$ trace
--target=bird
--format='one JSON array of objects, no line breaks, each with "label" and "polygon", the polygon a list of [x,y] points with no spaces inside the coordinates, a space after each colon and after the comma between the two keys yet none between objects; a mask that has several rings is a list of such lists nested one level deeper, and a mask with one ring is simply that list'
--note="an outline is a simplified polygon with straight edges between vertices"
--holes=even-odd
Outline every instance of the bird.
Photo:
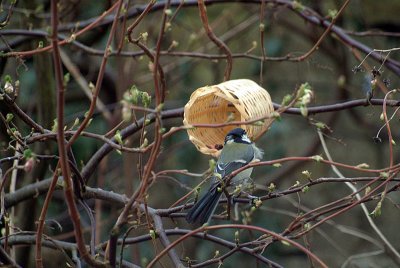
[{"label": "bird", "polygon": [[222,149],[212,176],[210,188],[204,196],[200,200],[196,202],[186,216],[186,221],[189,223],[197,223],[204,224],[209,222],[218,204],[224,188],[239,185],[247,186],[251,181],[250,176],[253,168],[245,169],[230,180],[229,185],[225,185],[230,174],[236,170],[254,161],[261,160],[264,152],[256,146],[249,138],[245,130],[241,128],[235,128],[227,133],[224,141],[224,145]]}]

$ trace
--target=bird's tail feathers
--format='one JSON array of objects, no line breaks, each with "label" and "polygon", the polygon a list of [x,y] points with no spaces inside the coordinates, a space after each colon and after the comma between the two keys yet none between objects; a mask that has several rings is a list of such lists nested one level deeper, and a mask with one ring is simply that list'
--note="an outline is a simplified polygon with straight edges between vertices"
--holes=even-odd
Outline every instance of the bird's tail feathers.
[{"label": "bird's tail feathers", "polygon": [[197,222],[201,224],[208,222],[210,218],[213,214],[218,204],[218,202],[221,196],[222,192],[217,189],[217,187],[214,187],[208,191],[191,209],[187,214],[186,219],[188,223],[193,223]]}]

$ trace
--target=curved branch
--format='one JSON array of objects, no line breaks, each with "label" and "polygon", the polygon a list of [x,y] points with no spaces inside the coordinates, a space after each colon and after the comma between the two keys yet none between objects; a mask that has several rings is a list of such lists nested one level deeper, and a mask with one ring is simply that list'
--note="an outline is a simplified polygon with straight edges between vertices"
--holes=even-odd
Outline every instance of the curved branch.
[{"label": "curved branch", "polygon": [[241,229],[261,232],[266,235],[271,236],[275,239],[280,241],[284,241],[304,252],[306,254],[313,260],[317,263],[322,267],[327,268],[328,266],[314,254],[306,248],[300,244],[294,241],[280,235],[274,232],[257,226],[244,225],[238,224],[224,224],[226,225],[208,226],[204,226],[194,230],[180,237],[176,240],[168,247],[161,252],[148,264],[147,268],[153,267],[159,260],[165,254],[179,243],[183,241],[194,234],[210,230],[229,229]]},{"label": "curved branch", "polygon": [[[370,56],[377,61],[381,61],[382,57],[379,53],[375,52],[370,53],[373,49],[354,39],[343,29],[337,25],[332,25],[330,21],[324,18],[319,17],[315,11],[310,8],[305,7],[300,11],[295,8],[292,1],[286,0],[237,0],[236,2],[251,4],[259,4],[263,1],[287,7],[297,14],[299,15],[309,22],[321,27],[327,28],[331,27],[330,31],[346,44],[367,54],[371,53]],[[69,32],[72,30],[81,30],[85,29],[84,31],[97,27],[103,27],[112,23],[115,17],[116,16],[104,14],[103,15],[86,20],[80,22],[78,26],[74,23],[69,23],[64,25],[59,28],[60,32],[63,31]],[[131,18],[141,15],[148,5],[136,5],[129,9],[126,16],[127,18]],[[400,76],[400,62],[387,58],[384,63],[384,64],[397,75]],[[186,0],[182,5],[180,0],[171,1],[171,7],[178,6],[186,7],[195,6],[198,4],[198,0]],[[167,2],[167,0],[154,4],[149,12],[154,12],[163,9]],[[232,3],[232,0],[209,0],[204,2],[205,5],[228,3]],[[296,58],[290,56],[286,56],[286,60],[296,60]],[[5,56],[14,56],[19,54],[18,52],[4,55]],[[61,41],[64,44],[73,39],[69,38]],[[1,50],[8,51],[8,47],[1,47]],[[42,49],[35,52],[37,53],[47,51]],[[25,40],[20,40],[20,44],[27,41]],[[112,8],[107,11],[112,11]]]},{"label": "curved branch", "polygon": [[205,5],[204,0],[198,0],[198,4],[200,15],[201,21],[202,19],[203,26],[210,40],[216,44],[224,53],[226,55],[227,61],[227,65],[225,71],[224,77],[224,81],[225,81],[229,80],[232,69],[232,54],[230,50],[226,44],[215,35],[210,26],[208,22],[207,12],[206,9]]},{"label": "curved branch", "polygon": [[[367,106],[370,104],[379,106],[383,104],[383,99],[371,99],[369,103],[366,99],[360,99],[336,104],[318,106],[312,107],[308,107],[308,112],[310,115],[314,114],[330,112],[343,110],[357,107],[362,106]],[[87,183],[89,176],[93,174],[95,169],[102,158],[113,150],[113,147],[109,144],[104,144],[92,157],[86,164],[82,170],[82,176]],[[121,131],[122,138],[124,139],[140,130],[143,126],[144,119],[142,117],[135,125],[131,125],[127,127]],[[183,116],[183,108],[178,108],[161,112],[161,118],[165,119],[181,117]],[[292,114],[296,114],[300,116],[301,112],[299,108],[290,108],[286,110],[285,109],[285,113]],[[400,101],[396,101],[387,101],[387,106],[400,106]],[[151,114],[147,117],[153,122],[155,118],[154,114]],[[274,108],[277,109],[281,107],[279,104],[274,104]],[[111,140],[115,143],[114,139]]]},{"label": "curved branch", "polygon": [[[104,144],[90,159],[86,164],[82,170],[82,176],[87,183],[89,176],[93,174],[95,169],[104,156],[111,152],[114,149],[108,144]],[[141,129],[145,120],[142,117],[136,124],[132,124],[125,128],[120,132],[122,139],[124,139],[132,135]],[[161,119],[166,119],[179,117],[183,117],[183,108],[176,108],[178,109],[173,109],[161,112]],[[155,113],[148,115],[146,119],[150,120],[151,123],[155,121]],[[114,137],[111,141],[115,142]]]}]

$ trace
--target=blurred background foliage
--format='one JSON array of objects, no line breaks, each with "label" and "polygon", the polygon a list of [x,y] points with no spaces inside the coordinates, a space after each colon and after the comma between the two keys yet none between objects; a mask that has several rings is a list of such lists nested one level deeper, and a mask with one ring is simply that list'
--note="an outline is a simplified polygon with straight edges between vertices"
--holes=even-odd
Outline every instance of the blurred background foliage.
[{"label": "blurred background foliage", "polygon": [[[294,156],[323,155],[316,129],[309,119],[326,123],[333,131],[325,136],[334,161],[352,165],[368,163],[371,168],[382,168],[388,166],[388,146],[385,129],[381,132],[382,143],[376,143],[373,139],[383,124],[380,118],[382,106],[369,106],[335,112],[313,115],[308,118],[297,115],[284,114],[257,143],[265,152],[265,160]],[[279,104],[285,95],[293,93],[300,84],[307,82],[312,86],[315,96],[312,106],[337,103],[348,100],[365,98],[371,87],[371,72],[352,72],[365,55],[360,52],[358,60],[351,49],[332,35],[328,35],[314,54],[303,62],[275,61],[264,61],[262,68],[259,60],[246,57],[234,58],[231,79],[243,78],[252,79],[268,90],[274,102]],[[197,52],[222,55],[220,50],[208,38],[203,29],[196,6],[181,7],[167,29],[160,50],[172,52],[161,55],[160,62],[166,75],[167,91],[164,110],[183,107],[194,90],[201,86],[222,83],[226,60],[173,55],[174,52]],[[394,258],[385,253],[374,255],[377,240],[360,208],[357,207],[325,224],[301,239],[305,244],[332,267],[397,267]],[[3,84],[5,75],[21,82],[17,102],[20,107],[42,126],[51,129],[55,115],[55,89],[51,53],[40,53],[26,58],[2,57],[0,63]],[[134,56],[114,55],[109,59],[100,96],[111,115],[107,120],[102,112],[97,111],[87,131],[104,135],[121,121],[121,99],[124,92],[133,85],[153,96],[154,83],[149,60],[145,55]],[[399,1],[353,0],[335,24],[348,31],[353,38],[372,48],[387,49],[398,47],[400,38]],[[261,56],[260,37],[260,5],[241,2],[228,1],[207,6],[210,24],[215,34],[228,45],[232,53]],[[265,52],[268,57],[303,54],[310,49],[325,30],[308,22],[283,5],[275,5],[267,1],[263,23],[265,27],[263,38]],[[269,200],[252,215],[251,223],[278,232],[283,231],[294,218],[304,211],[318,207],[349,194],[349,189],[342,183],[328,183],[312,186],[307,193],[295,194]],[[138,167],[139,155],[111,152],[90,177],[89,185],[130,196],[138,185]],[[162,150],[155,167],[155,172],[170,169],[186,169],[195,174],[207,171],[209,157],[199,153],[189,141],[186,133],[181,131],[163,141]],[[336,177],[329,166],[308,162],[289,162],[278,168],[265,166],[256,168],[252,175],[256,183],[265,187],[274,183],[278,189],[285,189],[299,181],[304,182],[301,172],[309,169],[312,178]],[[169,175],[159,178],[149,191],[148,198],[149,205],[154,208],[167,208],[189,191],[186,187],[198,185],[201,180],[183,175]],[[8,25],[1,31],[17,29],[49,31],[49,1],[18,1]],[[112,1],[60,0],[61,26],[75,24],[100,15],[109,7]],[[68,43],[62,50],[87,82],[95,83],[102,56]],[[91,102],[72,75],[67,86],[65,115],[67,125],[71,126],[77,117],[82,119]],[[382,215],[375,219],[384,234],[398,247],[399,198],[397,193],[391,193],[383,204]],[[50,228],[45,231],[56,238],[73,241],[72,228],[61,191],[57,193],[47,217],[60,223],[63,229]],[[309,262],[306,256],[293,248],[275,242],[266,251],[264,255],[286,267],[308,267]],[[216,250],[227,250],[209,242],[191,238],[178,248],[182,255],[201,260],[213,258]],[[16,206],[18,214],[16,225],[23,230],[34,230],[43,199],[40,195],[35,202],[29,201]],[[146,46],[153,49],[157,41],[162,10],[149,13],[133,32],[134,39],[147,32]],[[12,47],[12,51],[30,50],[50,43],[49,38],[24,35],[3,35],[0,30],[2,51],[6,51],[16,38],[26,38],[17,46]],[[94,139],[80,137],[72,148],[80,169],[104,143]],[[31,173],[18,172],[18,187],[50,177],[55,161],[41,161]],[[91,48],[103,51],[109,32],[109,25],[98,27],[78,37],[77,41]],[[140,265],[154,257],[153,244],[149,242],[125,249],[125,255]],[[120,212],[111,205],[102,202],[100,240],[107,239],[110,229]],[[339,9],[343,1],[305,1],[297,1],[324,16]],[[256,267],[256,261],[248,256],[238,253],[227,259],[221,267]],[[122,21],[118,28],[113,50],[123,41],[122,52],[142,51],[136,46],[127,42]],[[35,154],[57,154],[54,140],[30,145]],[[7,150],[9,139],[4,126],[0,124],[1,158],[14,155],[12,150]],[[23,267],[32,267],[32,247],[21,247],[18,257]],[[383,67],[381,78],[390,80],[389,89],[398,88],[399,76]],[[166,228],[192,228],[179,218],[175,220],[164,219]],[[371,30],[390,32],[394,35],[357,36],[350,33]],[[399,121],[397,115],[391,125],[395,141],[399,142]],[[182,118],[164,120],[165,129],[182,125]],[[31,129],[17,119],[13,120],[23,135],[28,135]],[[130,146],[139,146],[139,135],[135,134],[125,143]],[[229,239],[233,238],[233,231],[228,229],[214,233]],[[128,1],[128,8],[146,5],[149,1]],[[368,58],[366,62],[370,68],[379,67],[380,63]],[[255,234],[243,232],[240,239],[253,239]],[[1,17],[5,18],[9,4],[3,2]],[[356,172],[342,170],[345,176],[361,176]],[[396,51],[390,54],[391,59],[400,60],[400,53]],[[374,97],[383,99],[385,93],[379,88]],[[88,220],[82,212],[83,227],[88,227]],[[74,32],[74,27],[61,33],[67,36]],[[376,205],[374,201],[367,204],[371,212]],[[142,234],[143,230],[132,231],[131,236]],[[152,126],[146,128],[151,141]],[[136,18],[129,18],[125,25],[130,25]],[[6,107],[0,107],[3,114],[8,112]],[[58,253],[49,250],[47,257]],[[399,162],[399,155],[396,149],[395,160]],[[240,206],[244,210],[249,210],[249,206]],[[142,117],[143,113],[137,112],[136,117]],[[395,110],[389,107],[389,115]],[[178,9],[171,7],[172,14]],[[64,74],[69,73],[65,66]]]}]

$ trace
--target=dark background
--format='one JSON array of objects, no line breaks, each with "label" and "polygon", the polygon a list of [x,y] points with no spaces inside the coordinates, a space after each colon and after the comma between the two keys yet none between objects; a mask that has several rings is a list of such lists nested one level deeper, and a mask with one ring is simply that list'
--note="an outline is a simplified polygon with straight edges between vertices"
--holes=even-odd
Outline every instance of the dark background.
[{"label": "dark background", "polygon": [[[234,56],[231,79],[245,78],[253,80],[269,91],[274,102],[280,104],[284,96],[293,93],[302,83],[309,82],[314,92],[314,98],[308,106],[320,106],[364,99],[371,88],[374,69],[380,71],[373,98],[382,100],[387,91],[398,88],[400,73],[392,70],[386,64],[369,57],[360,65],[362,71],[354,71],[367,54],[353,44],[358,42],[372,49],[392,49],[389,59],[400,60],[398,48],[400,39],[399,1],[389,0],[382,1],[366,0],[350,2],[335,24],[349,37],[350,42],[346,42],[333,33],[326,36],[316,51],[301,62],[277,57],[301,56],[314,46],[326,28],[305,19],[315,16],[329,19],[329,14],[340,9],[345,1],[265,1],[264,14],[260,17],[261,1],[223,1],[207,5],[209,23],[215,35],[227,45]],[[373,140],[384,123],[381,119],[382,105],[375,105],[354,107],[309,115],[308,119],[298,114],[284,113],[256,143],[265,151],[264,161],[293,156],[325,156],[314,123],[319,121],[328,125],[331,131],[324,131],[327,145],[334,161],[353,166],[366,162],[372,170],[389,167],[389,148],[386,127],[380,133],[381,143]],[[9,14],[10,3],[3,3],[2,20],[11,19],[0,30],[2,56],[0,62],[2,89],[8,74],[14,83],[19,79],[19,92],[15,102],[23,111],[44,128],[52,129],[56,108],[56,91],[51,51],[22,57],[6,53],[33,50],[50,44],[50,2],[37,1],[18,1]],[[160,63],[165,74],[166,88],[164,111],[184,107],[194,89],[223,82],[226,63],[223,53],[205,34],[197,6],[186,4],[177,9],[179,1],[172,1],[170,21],[162,40]],[[296,240],[307,247],[331,267],[396,267],[400,260],[386,249],[359,206],[337,216]],[[134,8],[147,6],[148,1],[128,1],[124,6],[129,16],[119,22],[112,46],[113,53],[107,64],[99,98],[108,112],[96,111],[87,132],[104,135],[121,122],[121,100],[125,91],[133,85],[154,97],[154,82],[149,59],[139,47],[127,41],[126,29],[139,15]],[[280,233],[300,214],[346,196],[352,192],[343,182],[327,182],[312,186],[306,193],[299,192],[265,200],[262,207],[254,212],[249,223]],[[113,16],[81,35],[73,42],[60,47],[70,63],[63,62],[63,74],[70,73],[66,65],[75,67],[86,85],[96,82]],[[88,185],[130,196],[139,186],[138,169],[139,154],[119,153],[114,150],[106,156],[90,175]],[[190,142],[185,131],[179,131],[164,140],[153,171],[184,170],[201,174],[207,170],[210,157],[199,153]],[[265,188],[273,181],[277,191],[288,189],[298,181],[302,184],[308,182],[300,172],[309,170],[312,179],[337,177],[329,165],[307,161],[293,161],[276,168],[267,165],[255,168],[252,179]],[[179,174],[169,174],[157,178],[148,191],[148,205],[154,209],[168,208],[203,179]],[[110,7],[112,1],[70,1],[59,2],[60,38],[68,38],[88,20],[97,17]],[[74,241],[72,228],[62,191],[56,191],[48,212],[45,233],[57,240]],[[397,192],[390,192],[384,198],[380,216],[373,219],[381,231],[398,250],[399,197]],[[77,117],[82,119],[91,102],[72,73],[66,88],[65,122],[69,129]],[[286,267],[312,267],[305,253],[277,241],[268,246],[262,255]],[[45,195],[38,195],[15,205],[15,226],[17,231],[34,231]],[[191,238],[175,247],[181,258],[189,257],[200,262],[214,258],[217,248],[222,255],[227,249],[210,242]],[[100,210],[95,210],[95,199],[88,199],[88,203],[97,213],[98,243],[106,241],[120,211],[120,206],[104,201]],[[131,33],[134,39],[144,33],[148,34],[145,45],[154,52],[161,25],[162,8],[151,10]],[[148,263],[162,248],[161,244],[148,241],[124,248],[124,260],[140,265]],[[56,164],[55,160],[41,159],[30,172],[18,171],[17,189],[51,177]],[[78,169],[82,169],[105,142],[81,136],[72,146]],[[5,158],[16,154],[9,144],[14,146],[3,121],[0,125],[0,167],[6,180],[5,193],[9,192],[10,174],[4,174],[13,164]],[[238,252],[223,260],[222,267],[265,267],[252,256]],[[57,155],[57,145],[53,139],[24,145],[38,155]],[[24,267],[34,267],[33,246],[17,246],[15,260]],[[13,122],[25,140],[32,134],[31,129],[1,100],[0,110],[3,115],[14,113]],[[181,218],[163,217],[164,228],[193,229]],[[43,253],[44,259],[65,265],[65,256],[58,251],[45,249]],[[378,175],[339,168],[346,178],[371,177]],[[390,124],[394,141],[399,143],[399,115],[395,114]],[[167,132],[173,126],[182,126],[181,113],[162,123]],[[90,226],[86,213],[80,207],[82,226],[88,242]],[[234,241],[232,229],[209,232],[229,241]],[[125,146],[139,147],[139,132],[126,138]],[[242,242],[256,240],[260,234],[242,230],[241,235]],[[383,188],[379,188],[374,199],[366,203],[369,213],[375,209]],[[130,233],[132,237],[149,232],[145,225]],[[153,139],[153,124],[146,127],[149,142]],[[398,148],[394,145],[394,164],[399,162]],[[166,256],[163,267],[174,267]],[[116,128],[121,130],[134,122],[125,122]],[[264,46],[266,59],[262,62],[261,42]],[[230,223],[234,221],[214,220],[212,224]],[[388,118],[396,109],[388,107]],[[121,54],[115,53],[122,40]],[[248,211],[250,206],[242,205],[240,210]],[[136,111],[137,118],[141,118],[144,112]],[[353,185],[358,188],[366,184],[360,182]],[[398,94],[392,94],[389,99],[398,99]],[[265,189],[255,193],[266,196]],[[260,32],[260,19],[265,29]],[[149,108],[155,108],[154,98]],[[19,165],[24,165],[25,159],[20,159]],[[144,163],[149,154],[143,154]]]}]

